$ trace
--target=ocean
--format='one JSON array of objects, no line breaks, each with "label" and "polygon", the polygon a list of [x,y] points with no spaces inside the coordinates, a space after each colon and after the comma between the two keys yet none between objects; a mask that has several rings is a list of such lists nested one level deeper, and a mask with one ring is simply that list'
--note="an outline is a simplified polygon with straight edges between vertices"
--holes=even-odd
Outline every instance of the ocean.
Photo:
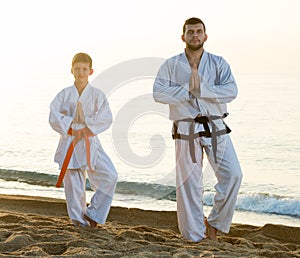
[{"label": "ocean", "polygon": [[[231,136],[240,161],[244,176],[237,203],[233,222],[257,225],[269,223],[300,226],[300,138],[298,134],[300,127],[300,112],[299,95],[300,75],[293,73],[274,74],[250,73],[235,73],[239,91],[238,98],[228,105],[229,115],[226,121],[232,131]],[[132,207],[155,210],[176,210],[175,179],[175,156],[174,143],[171,137],[171,123],[168,119],[168,109],[166,105],[155,103],[152,99],[152,86],[157,66],[162,60],[147,60],[149,66],[142,66],[138,72],[133,74],[124,74],[124,66],[126,71],[137,69],[144,60],[136,60],[120,64],[94,76],[91,82],[102,89],[107,95],[114,118],[113,126],[99,136],[104,149],[111,158],[118,172],[119,176],[116,192],[113,202],[113,206]],[[51,129],[48,123],[49,104],[60,89],[72,85],[72,76],[66,84],[65,74],[49,74],[45,79],[40,74],[26,80],[14,79],[6,83],[12,84],[0,97],[1,118],[0,137],[0,194],[42,196],[64,199],[64,191],[55,187],[59,169],[53,158],[59,138],[58,134]],[[205,211],[207,215],[212,206],[213,201],[215,178],[206,160],[204,160],[204,182],[205,186],[204,201]],[[87,202],[92,194],[87,182]],[[110,79],[113,73],[115,79]]]}]

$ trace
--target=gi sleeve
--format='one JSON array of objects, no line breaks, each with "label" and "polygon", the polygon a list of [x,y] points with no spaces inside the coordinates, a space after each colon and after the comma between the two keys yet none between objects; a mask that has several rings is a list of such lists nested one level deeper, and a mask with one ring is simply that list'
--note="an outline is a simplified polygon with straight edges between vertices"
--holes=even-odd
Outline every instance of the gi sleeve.
[{"label": "gi sleeve", "polygon": [[64,91],[61,91],[53,100],[50,105],[49,124],[50,122],[51,127],[60,134],[67,134],[68,130],[70,127],[73,120],[73,116],[67,116],[64,109],[63,105],[64,101]]},{"label": "gi sleeve", "polygon": [[192,96],[189,92],[189,82],[184,83],[180,85],[179,83],[171,79],[171,71],[172,67],[170,67],[167,60],[160,68],[154,82],[153,89],[153,97],[156,102],[159,102],[165,104],[175,104],[189,100],[190,100]]},{"label": "gi sleeve", "polygon": [[209,99],[214,102],[221,103],[228,103],[235,99],[237,95],[238,91],[237,87],[236,82],[233,76],[229,65],[221,56],[216,68],[216,77],[214,83],[206,82],[205,79],[201,80],[200,87],[200,98],[205,98]]},{"label": "gi sleeve", "polygon": [[106,130],[111,126],[112,122],[112,115],[107,98],[103,92],[99,91],[99,92],[95,106],[95,113],[90,116],[85,115],[85,119],[87,127],[96,135]]}]

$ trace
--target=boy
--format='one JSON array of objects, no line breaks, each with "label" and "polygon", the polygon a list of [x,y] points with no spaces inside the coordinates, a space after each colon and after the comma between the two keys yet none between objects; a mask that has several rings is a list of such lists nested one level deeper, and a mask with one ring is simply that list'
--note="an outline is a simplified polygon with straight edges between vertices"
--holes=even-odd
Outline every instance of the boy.
[{"label": "boy", "polygon": [[[96,135],[108,129],[112,122],[112,116],[107,99],[102,91],[92,86],[88,81],[88,77],[93,74],[92,63],[91,57],[85,53],[78,53],[73,57],[71,72],[74,75],[75,81],[73,85],[60,91],[51,103],[50,108],[49,122],[52,128],[60,134],[60,141],[54,159],[59,165],[61,172],[56,186],[59,187],[63,181],[65,192],[68,214],[71,220],[76,227],[83,226],[97,227],[97,223],[104,224],[107,218],[110,208],[117,181],[117,173],[110,159],[104,151]],[[87,172],[91,187],[95,192],[88,206],[86,204],[86,193],[85,189],[86,179]]]}]

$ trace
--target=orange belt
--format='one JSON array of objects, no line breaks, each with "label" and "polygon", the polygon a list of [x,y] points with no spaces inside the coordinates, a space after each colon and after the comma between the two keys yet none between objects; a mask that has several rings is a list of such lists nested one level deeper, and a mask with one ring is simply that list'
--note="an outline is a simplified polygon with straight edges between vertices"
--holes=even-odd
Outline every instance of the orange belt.
[{"label": "orange belt", "polygon": [[90,144],[89,137],[91,137],[96,136],[86,127],[82,128],[84,129],[76,130],[72,130],[71,127],[68,131],[68,134],[75,137],[74,138],[69,147],[62,166],[61,170],[56,186],[58,189],[61,185],[67,169],[69,163],[74,150],[75,145],[83,138],[84,138],[86,146],[86,157],[88,165],[90,171],[93,171],[91,167],[90,160]]}]

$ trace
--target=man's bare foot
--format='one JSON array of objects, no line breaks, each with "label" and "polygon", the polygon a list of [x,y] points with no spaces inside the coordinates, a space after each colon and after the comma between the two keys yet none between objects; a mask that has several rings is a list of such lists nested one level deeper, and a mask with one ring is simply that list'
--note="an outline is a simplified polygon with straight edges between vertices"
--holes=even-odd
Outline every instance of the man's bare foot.
[{"label": "man's bare foot", "polygon": [[84,218],[90,223],[90,227],[95,228],[97,227],[97,222],[88,217],[85,213],[84,216]]},{"label": "man's bare foot", "polygon": [[207,218],[205,217],[204,221],[207,229],[207,238],[214,241],[218,241],[217,238],[217,229],[211,226],[208,222]]}]

